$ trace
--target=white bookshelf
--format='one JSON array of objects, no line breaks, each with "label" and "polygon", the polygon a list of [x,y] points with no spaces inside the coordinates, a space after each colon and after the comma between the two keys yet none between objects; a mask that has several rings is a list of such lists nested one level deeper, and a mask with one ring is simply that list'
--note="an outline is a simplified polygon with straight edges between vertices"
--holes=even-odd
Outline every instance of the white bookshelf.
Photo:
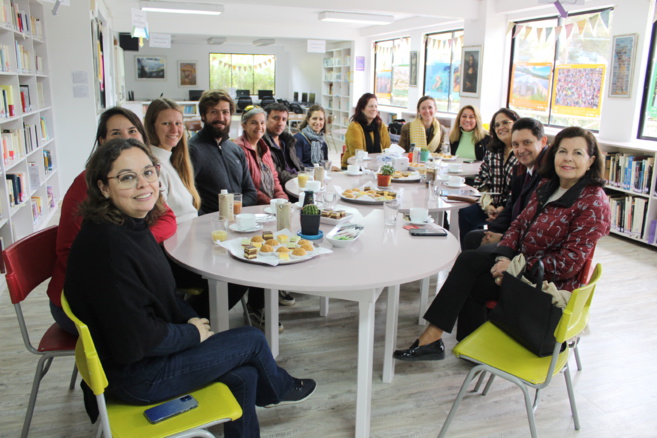
[{"label": "white bookshelf", "polygon": [[351,114],[352,90],[352,68],[353,60],[351,48],[340,48],[338,49],[331,49],[326,51],[326,56],[323,60],[322,97],[321,102],[328,115],[333,115],[333,120],[332,132],[334,136],[342,140],[344,138]]},{"label": "white bookshelf", "polygon": [[[2,159],[0,163],[0,172],[5,183],[0,185],[0,234],[5,246],[46,226],[51,217],[55,214],[60,196],[60,190],[57,174],[57,157],[50,81],[48,75],[48,55],[45,41],[44,16],[43,6],[36,1],[22,0],[11,1],[0,0],[0,61],[0,131],[2,135]],[[15,196],[13,182],[7,179],[14,175],[22,175],[21,189],[23,197]]]}]

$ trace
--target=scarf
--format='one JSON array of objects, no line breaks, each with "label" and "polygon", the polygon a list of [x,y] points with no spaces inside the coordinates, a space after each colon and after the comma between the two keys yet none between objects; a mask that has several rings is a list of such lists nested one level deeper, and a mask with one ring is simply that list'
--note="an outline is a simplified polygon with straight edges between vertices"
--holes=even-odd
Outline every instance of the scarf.
[{"label": "scarf", "polygon": [[322,133],[316,134],[309,125],[302,129],[302,133],[309,143],[311,147],[310,151],[311,155],[311,162],[314,164],[320,163],[324,158],[322,147],[324,143],[324,134]]},{"label": "scarf", "polygon": [[434,117],[431,128],[433,132],[433,137],[427,145],[427,133],[421,118],[418,117],[410,123],[410,143],[415,144],[416,147],[424,148],[428,148],[430,152],[435,152],[440,148],[441,136],[440,124]]},{"label": "scarf", "polygon": [[260,161],[261,175],[260,187],[260,191],[270,198],[274,198],[274,179],[272,170],[262,161]]},{"label": "scarf", "polygon": [[[365,135],[366,145],[366,151],[369,153],[378,153],[382,152],[381,148],[380,135],[379,128],[374,119],[368,126],[364,124],[359,122],[363,130]],[[372,136],[368,133],[374,133],[374,140],[372,140]]]}]

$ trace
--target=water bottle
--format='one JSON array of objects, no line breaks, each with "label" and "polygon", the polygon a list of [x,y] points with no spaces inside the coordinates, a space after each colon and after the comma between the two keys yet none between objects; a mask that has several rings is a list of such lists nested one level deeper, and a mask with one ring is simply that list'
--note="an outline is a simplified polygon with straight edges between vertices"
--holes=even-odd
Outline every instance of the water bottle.
[{"label": "water bottle", "polygon": [[449,143],[443,143],[441,146],[441,151],[444,156],[450,156],[451,154],[451,148]]}]

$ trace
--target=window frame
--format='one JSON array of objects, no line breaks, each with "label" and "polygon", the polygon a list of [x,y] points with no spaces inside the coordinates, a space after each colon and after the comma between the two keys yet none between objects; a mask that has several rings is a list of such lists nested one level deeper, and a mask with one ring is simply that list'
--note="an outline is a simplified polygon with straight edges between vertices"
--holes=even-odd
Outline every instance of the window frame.
[{"label": "window frame", "polygon": [[[429,46],[428,42],[431,36],[450,33],[452,35],[450,39],[454,39],[458,38],[454,34],[461,31],[464,37],[465,33],[464,28],[456,29],[428,33],[424,35],[424,66],[423,75],[424,73],[422,88],[422,95],[426,95],[427,71],[427,65]],[[460,92],[453,92],[459,96],[458,102],[452,98],[452,87],[449,87],[447,102],[447,111],[439,110],[442,112],[449,114],[457,114],[460,107]],[[452,46],[450,57],[450,71],[449,75],[450,83],[453,83],[454,62],[454,58],[461,55],[463,45],[461,44],[460,50],[456,51]],[[453,106],[455,106],[455,111],[451,111]],[[461,61],[457,66],[461,67]],[[434,98],[438,103],[438,98]]]},{"label": "window frame", "polygon": [[209,68],[209,87],[212,88],[225,89],[229,88],[246,89],[246,87],[242,88],[233,86],[233,71],[230,72],[231,77],[229,86],[217,87],[212,87],[212,59],[213,55],[222,55],[237,56],[252,56],[252,61],[251,65],[252,87],[250,90],[250,95],[257,95],[257,90],[266,88],[256,88],[255,77],[255,64],[253,60],[255,56],[265,56],[273,58],[273,85],[271,89],[273,94],[276,95],[276,84],[277,62],[277,55],[273,54],[259,53],[227,53],[211,52],[208,54]]},{"label": "window frame", "polygon": [[[398,108],[408,108],[408,94],[410,90],[410,84],[406,91],[407,95],[407,99],[406,105],[393,104],[394,86],[394,80],[395,76],[394,71],[395,62],[394,57],[394,41],[399,40],[399,41],[408,40],[408,57],[409,61],[408,68],[410,76],[410,48],[411,36],[399,36],[401,37],[389,38],[387,39],[374,41],[373,46],[374,55],[373,70],[373,93],[377,98],[378,104],[381,105]],[[378,55],[377,45],[381,43],[385,43],[388,42],[392,42],[393,51],[392,52],[390,82],[390,103],[381,103],[381,99],[378,95],[377,88],[377,61]]]},{"label": "window frame", "polygon": [[[650,85],[653,75],[657,75],[657,61],[653,62],[654,57],[657,55],[657,48],[655,47],[657,43],[657,21],[655,21],[652,28],[648,59],[646,70],[646,75],[644,81],[639,122],[638,126],[637,139],[652,141],[657,141],[657,136],[642,135],[645,125],[646,113],[650,99],[650,93],[651,89]],[[656,77],[653,92],[657,89],[657,79]],[[657,103],[657,95],[655,98],[655,103]]]}]

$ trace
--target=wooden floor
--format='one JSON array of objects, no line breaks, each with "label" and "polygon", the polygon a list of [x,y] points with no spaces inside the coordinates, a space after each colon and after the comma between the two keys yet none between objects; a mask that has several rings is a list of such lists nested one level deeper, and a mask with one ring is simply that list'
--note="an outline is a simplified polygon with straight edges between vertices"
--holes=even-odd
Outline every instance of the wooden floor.
[{"label": "wooden floor", "polygon": [[[543,394],[537,414],[537,427],[541,437],[657,437],[657,299],[655,284],[657,280],[657,251],[614,237],[606,237],[598,245],[595,261],[603,264],[604,274],[595,296],[589,330],[580,347],[585,370],[574,373],[574,382],[581,423],[581,431],[574,431],[563,377],[559,374]],[[332,300],[328,317],[318,317],[318,299],[297,294],[297,306],[281,309],[281,320],[286,328],[281,338],[279,363],[295,376],[316,378],[319,389],[310,400],[302,404],[258,411],[263,437],[353,437],[356,382],[357,307],[355,303]],[[436,437],[469,366],[449,354],[445,361],[422,363],[397,363],[395,380],[390,384],[381,383],[385,304],[384,295],[377,304],[371,425],[371,437]],[[0,437],[18,437],[20,433],[36,361],[23,347],[12,307],[5,290],[0,297],[0,329],[3,339],[0,345]],[[449,437],[527,437],[529,432],[520,391],[508,383],[497,381],[487,396],[467,395],[450,429]],[[74,360],[65,358],[56,360],[41,386],[30,436],[38,437],[89,437],[96,431],[85,416],[79,386],[71,392],[66,388]],[[417,319],[418,283],[402,286],[398,343],[401,347],[411,343],[420,332]],[[36,330],[43,330],[51,321],[45,294],[29,300],[27,317]],[[234,325],[242,324],[239,304],[231,313]],[[447,334],[445,341],[449,350],[455,343],[454,337]],[[221,436],[220,426],[211,431]]]}]

